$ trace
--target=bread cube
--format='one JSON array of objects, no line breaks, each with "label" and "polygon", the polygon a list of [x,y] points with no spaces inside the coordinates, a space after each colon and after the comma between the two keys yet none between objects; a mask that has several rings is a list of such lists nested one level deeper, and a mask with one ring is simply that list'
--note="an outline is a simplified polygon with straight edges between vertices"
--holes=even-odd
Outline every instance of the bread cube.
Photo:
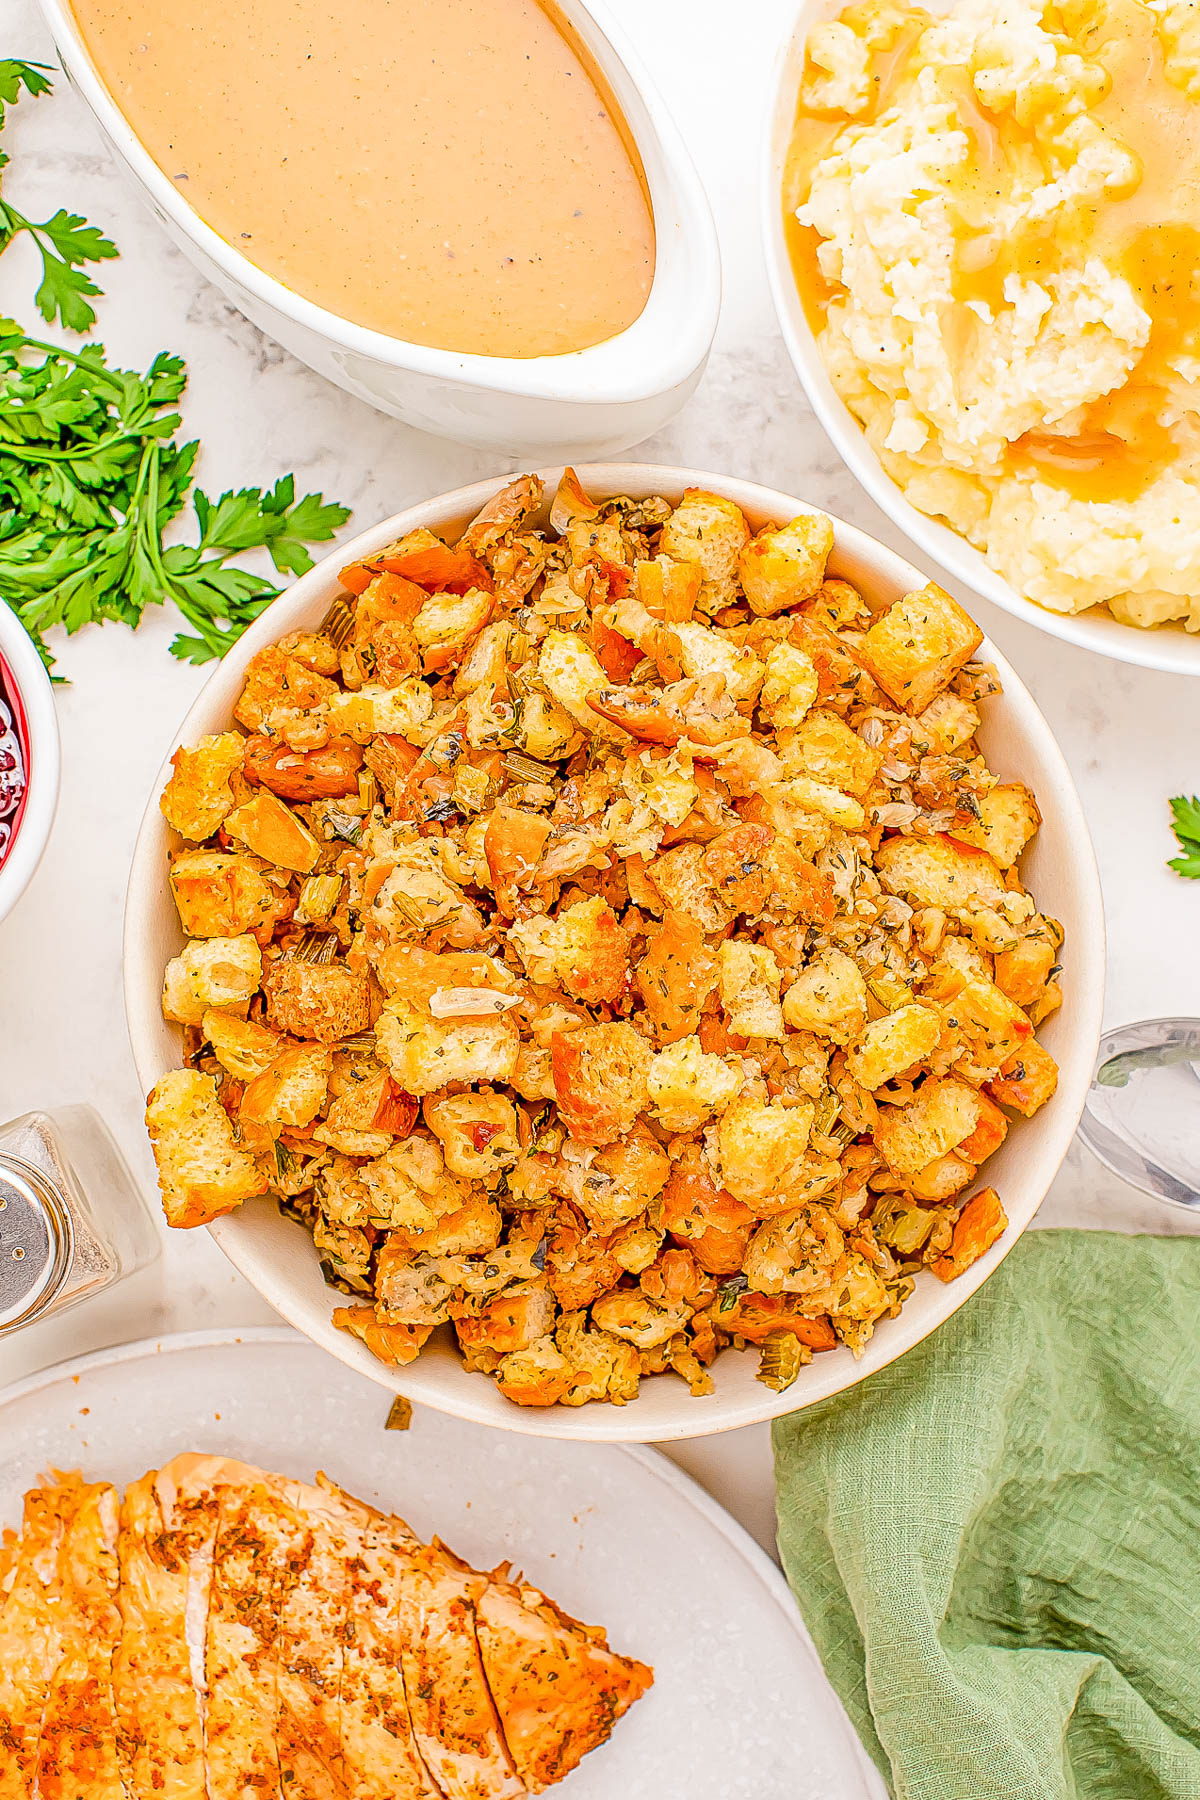
[{"label": "bread cube", "polygon": [[267,1189],[267,1177],[238,1142],[212,1076],[193,1070],[172,1070],[162,1077],[148,1096],[146,1118],[168,1225],[188,1229],[208,1222]]},{"label": "bread cube", "polygon": [[1016,947],[998,954],[995,959],[995,981],[1000,990],[1023,1009],[1028,1010],[1038,1001],[1052,972],[1063,933],[1057,923],[1038,914],[1030,921]]},{"label": "bread cube", "polygon": [[820,950],[796,976],[783,997],[783,1015],[786,1024],[794,1030],[813,1032],[838,1044],[847,1044],[862,1030],[867,1014],[867,991],[864,977],[853,959],[835,947]]},{"label": "bread cube", "polygon": [[532,982],[558,988],[587,1005],[615,1002],[624,992],[628,981],[628,940],[610,905],[598,895],[566,907],[555,919],[543,914],[515,923],[506,934],[516,947]]},{"label": "bread cube", "polygon": [[648,1079],[653,1053],[648,1043],[630,1024],[604,1023],[554,1035],[551,1046],[551,1061],[557,1106],[572,1136],[584,1144],[603,1145],[630,1131],[649,1099]]},{"label": "bread cube", "polygon": [[270,915],[277,895],[248,858],[221,852],[197,850],[176,857],[169,868],[169,881],[184,933],[193,938],[237,936],[260,928]]},{"label": "bread cube", "polygon": [[441,1145],[446,1164],[453,1174],[494,1187],[505,1170],[514,1166],[520,1155],[516,1107],[508,1096],[488,1087],[475,1091],[425,1098],[422,1109],[425,1121]]},{"label": "bread cube", "polygon": [[973,1180],[977,1172],[977,1164],[966,1157],[965,1148],[973,1141],[969,1137],[959,1149],[936,1159],[925,1168],[908,1178],[905,1185],[915,1198],[924,1202],[939,1204],[952,1198]]},{"label": "bread cube", "polygon": [[377,1360],[389,1366],[405,1366],[416,1358],[433,1330],[433,1326],[379,1320],[371,1306],[335,1307],[331,1316],[333,1325],[358,1338]]},{"label": "bread cube", "polygon": [[846,1069],[851,1078],[869,1092],[903,1075],[904,1071],[925,1060],[936,1047],[943,1028],[940,1014],[928,1007],[914,1002],[867,1024],[846,1054]]},{"label": "bread cube", "polygon": [[829,518],[820,512],[803,513],[782,527],[768,527],[757,533],[741,550],[738,563],[739,576],[750,608],[759,616],[770,616],[816,595],[823,582],[826,564],[834,543],[834,528]]},{"label": "bread cube", "polygon": [[740,1091],[744,1078],[740,1068],[702,1050],[697,1036],[689,1035],[668,1045],[656,1054],[649,1070],[648,1083],[650,1106],[653,1117],[670,1133],[694,1132],[722,1111]]},{"label": "bread cube", "polygon": [[978,1069],[996,1074],[1033,1040],[1033,1026],[1027,1015],[1001,992],[993,982],[976,978],[966,982],[953,997],[943,1002],[940,1009],[948,1029],[967,1045],[970,1057]]},{"label": "bread cube", "polygon": [[412,676],[389,688],[369,683],[356,691],[340,692],[330,697],[325,708],[330,725],[336,733],[350,738],[356,743],[365,744],[375,735],[384,734],[408,737],[428,721],[433,711],[433,700],[428,684]]},{"label": "bread cube", "polygon": [[752,701],[757,697],[764,675],[764,665],[750,648],[741,646],[719,632],[695,622],[681,622],[671,628],[680,646],[680,662],[687,677],[696,680],[715,673],[724,679],[726,695],[736,703]]},{"label": "bread cube", "polygon": [[819,678],[812,660],[804,650],[786,641],[773,646],[768,654],[758,705],[763,719],[777,730],[793,729],[800,726],[819,693]]},{"label": "bread cube", "polygon": [[228,814],[224,824],[226,832],[268,863],[293,872],[309,874],[320,856],[320,844],[294,812],[269,790],[261,787],[252,798]]},{"label": "bread cube", "polygon": [[526,754],[541,761],[552,762],[570,754],[581,743],[575,723],[567,711],[548,695],[532,690],[524,696],[515,733],[516,745]]},{"label": "bread cube", "polygon": [[281,1045],[278,1035],[261,1024],[221,1009],[211,1008],[204,1012],[200,1026],[202,1033],[220,1064],[237,1079],[248,1082],[263,1072],[278,1055]]},{"label": "bread cube", "polygon": [[280,956],[266,964],[262,983],[267,999],[266,1017],[274,1028],[290,1035],[329,1044],[364,1031],[370,1026],[370,989],[367,975],[336,964],[321,964]]},{"label": "bread cube", "polygon": [[814,780],[839,789],[861,800],[866,794],[875,778],[883,758],[883,752],[869,746],[835,714],[824,709],[809,712],[800,724],[794,739],[782,753],[789,772],[798,770]]},{"label": "bread cube", "polygon": [[1033,1115],[1051,1098],[1057,1087],[1058,1067],[1050,1053],[1038,1042],[1032,1040],[1002,1068],[1000,1075],[986,1084],[986,1090],[997,1103],[1027,1117]]},{"label": "bread cube", "polygon": [[220,827],[236,802],[229,778],[242,767],[246,741],[238,731],[202,737],[194,747],[179,747],[172,757],[172,772],[160,800],[160,809],[170,825],[190,842],[200,842],[212,836]]},{"label": "bread cube", "polygon": [[509,1014],[453,1019],[434,1019],[426,1009],[399,995],[388,1001],[374,1026],[378,1053],[401,1089],[419,1096],[434,1092],[452,1082],[505,1082],[514,1074],[521,1041],[518,1026]]},{"label": "bread cube", "polygon": [[1040,826],[1041,815],[1033,796],[1025,786],[1016,783],[999,785],[979,799],[979,818],[964,824],[955,823],[951,836],[987,852],[1001,869],[1011,868]]},{"label": "bread cube", "polygon": [[780,997],[781,971],[770,948],[730,938],[720,946],[720,995],[729,1030],[743,1037],[781,1040],[785,1034]]},{"label": "bread cube", "polygon": [[698,564],[702,573],[702,603],[709,612],[733,598],[740,554],[750,536],[749,527],[739,507],[722,496],[695,488],[686,490],[681,501],[662,529],[658,547],[663,554],[679,562]]},{"label": "bread cube", "polygon": [[590,734],[595,735],[605,730],[603,720],[587,705],[587,695],[608,686],[608,677],[585,639],[575,633],[552,628],[547,634],[539,651],[537,667],[538,678],[554,699],[577,724]]},{"label": "bread cube", "polygon": [[954,1226],[950,1247],[946,1254],[932,1263],[933,1273],[945,1283],[960,1275],[985,1253],[1007,1228],[1008,1220],[998,1194],[989,1186],[979,1191],[968,1200]]},{"label": "bread cube", "polygon": [[933,582],[897,601],[866,633],[858,649],[860,660],[891,699],[910,714],[922,713],[982,644],[983,633],[949,594]]},{"label": "bread cube", "polygon": [[986,852],[960,845],[945,835],[924,841],[913,837],[896,837],[882,842],[874,858],[879,879],[887,891],[901,896],[918,906],[936,906],[948,911],[963,908],[976,898],[994,899],[1004,891],[1000,868]]},{"label": "bread cube", "polygon": [[646,868],[646,876],[661,898],[665,907],[688,914],[704,933],[721,931],[728,922],[730,915],[710,877],[706,863],[706,846],[689,840],[657,856]]},{"label": "bread cube", "polygon": [[891,1170],[901,1176],[914,1176],[938,1158],[957,1148],[975,1129],[981,1114],[980,1096],[975,1089],[952,1077],[939,1080],[927,1079],[912,1102],[902,1106],[880,1106],[874,1134],[876,1147]]},{"label": "bread cube", "polygon": [[163,1017],[180,1024],[200,1025],[208,1008],[226,1009],[244,1015],[253,994],[258,991],[262,976],[262,960],[258,943],[250,934],[190,941],[181,953],[168,963],[164,978]]},{"label": "bread cube", "polygon": [[427,673],[447,668],[459,653],[487,624],[494,606],[493,596],[478,589],[470,589],[464,594],[436,593],[424,602],[412,625],[412,633],[423,653],[423,665]]},{"label": "bread cube", "polygon": [[938,695],[917,717],[914,741],[918,744],[927,743],[931,752],[947,754],[959,749],[976,736],[980,726],[980,715],[977,708],[968,701],[947,690]]},{"label": "bread cube", "polygon": [[742,1095],[731,1103],[716,1126],[716,1142],[720,1179],[727,1190],[757,1214],[785,1199],[790,1185],[797,1181],[816,1111],[809,1102],[787,1107],[776,1100],[765,1104]]},{"label": "bread cube", "polygon": [[405,1139],[395,1141],[383,1155],[361,1166],[357,1173],[367,1198],[368,1222],[379,1228],[415,1234],[431,1230],[442,1216],[457,1212],[471,1196],[469,1186],[447,1172],[441,1150],[433,1138],[416,1132]]},{"label": "bread cube", "polygon": [[266,1069],[249,1083],[244,1092],[239,1111],[239,1119],[243,1124],[264,1126],[275,1135],[281,1127],[306,1127],[317,1116],[325,1102],[332,1064],[328,1050],[318,1044],[302,1044],[283,1049]]}]

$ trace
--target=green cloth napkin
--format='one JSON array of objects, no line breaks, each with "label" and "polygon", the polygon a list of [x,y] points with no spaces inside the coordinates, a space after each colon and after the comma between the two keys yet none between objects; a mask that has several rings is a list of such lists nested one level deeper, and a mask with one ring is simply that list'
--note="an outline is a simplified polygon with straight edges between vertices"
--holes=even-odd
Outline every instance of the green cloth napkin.
[{"label": "green cloth napkin", "polygon": [[982,1289],[934,1335],[894,1364],[842,1395],[776,1422],[774,1433],[780,1546],[784,1567],[828,1674],[898,1800],[1200,1800],[1200,1240],[1038,1230],[1024,1237]]}]

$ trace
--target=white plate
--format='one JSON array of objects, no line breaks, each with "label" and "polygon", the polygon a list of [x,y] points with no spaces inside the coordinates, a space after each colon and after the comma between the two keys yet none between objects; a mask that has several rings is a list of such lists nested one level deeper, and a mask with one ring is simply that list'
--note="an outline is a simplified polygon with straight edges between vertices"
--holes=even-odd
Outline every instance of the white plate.
[{"label": "white plate", "polygon": [[320,1467],[362,1498],[398,1511],[426,1538],[436,1533],[480,1568],[509,1558],[571,1613],[606,1627],[614,1648],[654,1664],[656,1683],[601,1748],[552,1793],[570,1800],[872,1800],[885,1795],[823,1673],[785,1584],[765,1554],[698,1488],[655,1451],[530,1439],[475,1426],[420,1408],[406,1434],[384,1431],[389,1396],[285,1327],[194,1333],[130,1344],[61,1364],[0,1393],[0,1526],[19,1523],[22,1494],[49,1468],[72,1469],[122,1484],[186,1449],[221,1451],[309,1480]]}]

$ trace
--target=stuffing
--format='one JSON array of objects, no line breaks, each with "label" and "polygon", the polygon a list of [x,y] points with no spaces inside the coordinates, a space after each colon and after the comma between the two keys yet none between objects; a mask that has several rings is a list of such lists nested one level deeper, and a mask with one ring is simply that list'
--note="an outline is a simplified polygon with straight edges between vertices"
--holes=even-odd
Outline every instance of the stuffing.
[{"label": "stuffing", "polygon": [[858,646],[858,654],[863,664],[888,696],[910,714],[922,713],[980,647],[984,635],[954,599],[932,581],[925,588],[906,595],[875,621]]},{"label": "stuffing", "polygon": [[853,959],[840,950],[830,947],[818,952],[796,975],[783,997],[783,1016],[787,1026],[796,1031],[810,1031],[845,1045],[862,1030],[867,1015],[867,991],[864,977]]},{"label": "stuffing", "polygon": [[557,987],[575,999],[591,1005],[615,1001],[624,993],[628,980],[628,939],[609,903],[598,895],[566,908],[553,918],[541,913],[514,924],[506,933],[518,952],[531,981],[540,985]]},{"label": "stuffing", "polygon": [[330,1044],[368,1029],[370,1022],[370,1000],[368,976],[339,965],[308,962],[281,956],[265,963],[262,984],[266,1000],[266,1016],[270,1025],[281,1032]]},{"label": "stuffing", "polygon": [[205,1224],[267,1188],[267,1177],[239,1144],[212,1077],[193,1070],[173,1070],[162,1077],[148,1097],[146,1119],[168,1223],[181,1229]]},{"label": "stuffing", "polygon": [[424,528],[347,569],[324,630],[290,634],[250,659],[231,731],[177,752],[161,803],[174,834],[165,871],[187,942],[165,971],[164,1005],[190,1069],[156,1088],[149,1116],[169,1220],[190,1225],[264,1192],[307,1225],[326,1281],[355,1297],[334,1322],[391,1367],[410,1363],[437,1327],[454,1326],[462,1366],[516,1405],[624,1404],[648,1375],[712,1392],[709,1364],[727,1347],[764,1346],[760,1377],[778,1388],[812,1355],[845,1344],[858,1355],[879,1319],[898,1311],[919,1268],[956,1275],[1004,1228],[1002,1210],[974,1190],[987,1160],[1054,1091],[1057,1068],[1034,1034],[1062,1000],[1061,930],[1023,889],[1017,863],[1039,820],[1020,777],[998,783],[975,739],[995,679],[973,664],[976,628],[933,586],[899,602],[826,573],[835,528],[815,512],[756,531],[723,495],[591,499],[565,470],[544,528],[536,477],[504,485],[453,543]]},{"label": "stuffing", "polygon": [[781,972],[771,949],[734,938],[722,943],[720,951],[720,993],[728,1030],[744,1038],[783,1039],[784,1024],[780,998]]},{"label": "stuffing", "polygon": [[160,809],[169,824],[187,841],[199,843],[215,834],[236,803],[230,777],[242,768],[246,741],[237,731],[202,738],[196,746],[178,748],[172,758],[172,773],[160,799]]},{"label": "stuffing", "polygon": [[833,524],[825,514],[814,512],[800,515],[783,527],[766,527],[743,546],[739,554],[738,571],[743,591],[752,610],[760,616],[771,616],[811,598],[820,589],[834,542]]},{"label": "stuffing", "polygon": [[649,1100],[648,1076],[653,1054],[648,1042],[627,1022],[601,1023],[554,1036],[550,1049],[557,1106],[572,1135],[582,1143],[602,1145],[629,1131]]},{"label": "stuffing", "polygon": [[439,1019],[399,995],[387,1001],[374,1027],[380,1057],[402,1090],[420,1096],[437,1091],[451,1082],[506,1081],[514,1074],[521,1037],[516,1023],[509,1015]]},{"label": "stuffing", "polygon": [[164,978],[163,1011],[167,1019],[180,1024],[200,1025],[207,1009],[227,1009],[244,1016],[252,996],[258,991],[262,977],[262,959],[258,944],[250,934],[231,937],[214,937],[189,942],[181,953],[168,963]]},{"label": "stuffing", "polygon": [[171,864],[169,881],[183,930],[189,938],[234,937],[260,929],[271,917],[277,896],[250,858],[203,850],[181,853]]},{"label": "stuffing", "polygon": [[697,1036],[686,1036],[668,1045],[654,1056],[648,1076],[651,1113],[666,1132],[679,1133],[697,1130],[724,1110],[741,1089],[744,1079],[743,1072],[720,1057],[703,1051]]}]

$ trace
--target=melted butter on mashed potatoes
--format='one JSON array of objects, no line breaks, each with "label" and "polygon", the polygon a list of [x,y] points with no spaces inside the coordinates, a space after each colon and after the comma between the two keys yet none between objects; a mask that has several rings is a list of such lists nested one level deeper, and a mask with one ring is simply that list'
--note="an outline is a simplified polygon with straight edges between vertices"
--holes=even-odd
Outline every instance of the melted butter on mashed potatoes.
[{"label": "melted butter on mashed potatoes", "polygon": [[869,0],[810,32],[784,200],[797,280],[832,379],[887,470],[921,511],[942,518],[976,545],[1016,590],[1061,613],[1106,603],[1117,618],[1143,627],[1177,619],[1200,631],[1200,11],[1191,0],[964,0],[943,18],[888,0]]}]

